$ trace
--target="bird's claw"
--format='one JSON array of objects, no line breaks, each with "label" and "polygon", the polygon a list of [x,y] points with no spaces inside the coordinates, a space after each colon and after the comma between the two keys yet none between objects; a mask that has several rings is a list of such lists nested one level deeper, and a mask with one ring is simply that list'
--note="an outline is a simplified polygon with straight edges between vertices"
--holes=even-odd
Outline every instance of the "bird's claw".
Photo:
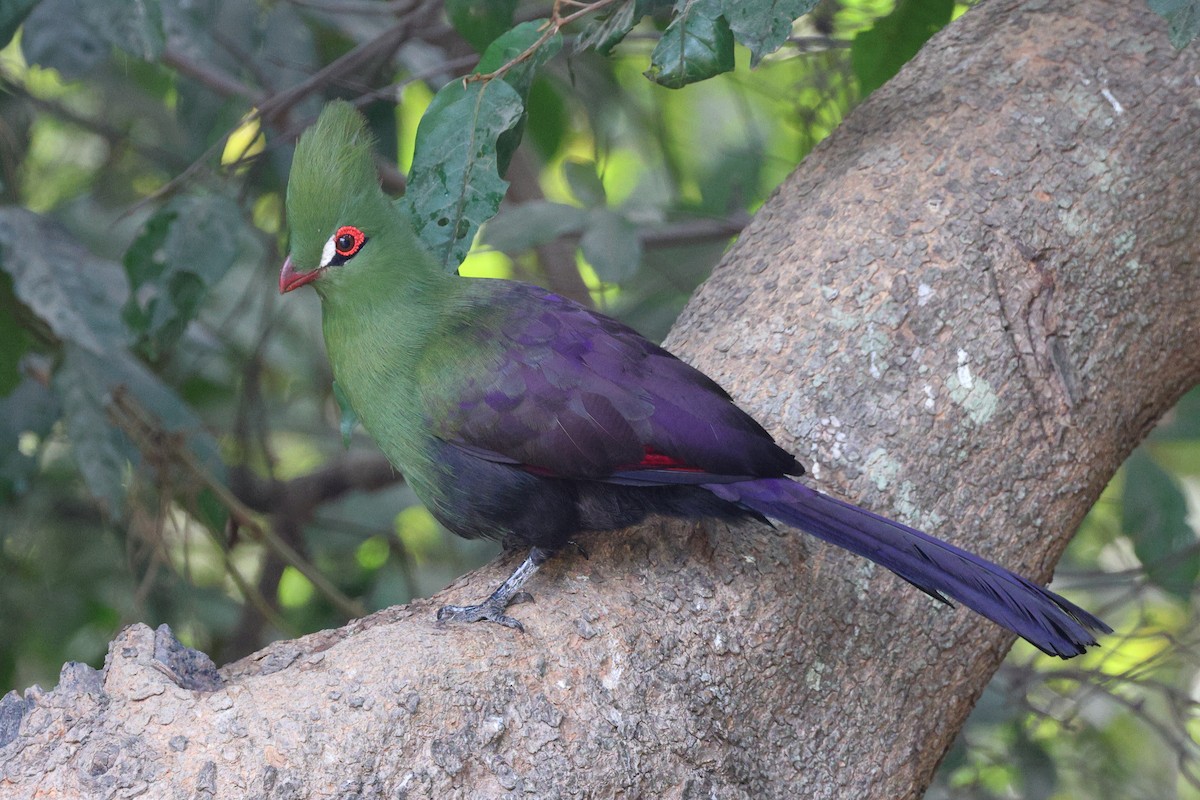
[{"label": "bird's claw", "polygon": [[[487,621],[495,623],[524,632],[524,627],[518,620],[503,613],[505,609],[499,604],[486,601],[480,604],[465,606],[445,606],[439,609],[436,616],[438,623],[453,622],[470,622]],[[527,593],[521,592],[518,596],[513,598],[513,602],[521,602],[520,595],[532,599]]]}]

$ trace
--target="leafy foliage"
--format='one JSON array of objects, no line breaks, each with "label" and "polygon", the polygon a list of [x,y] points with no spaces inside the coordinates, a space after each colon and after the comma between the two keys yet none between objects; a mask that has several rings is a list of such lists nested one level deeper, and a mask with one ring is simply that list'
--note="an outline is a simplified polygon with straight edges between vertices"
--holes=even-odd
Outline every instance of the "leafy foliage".
[{"label": "leafy foliage", "polygon": [[499,174],[497,143],[500,137],[520,122],[522,104],[516,91],[503,81],[464,83],[456,79],[443,87],[434,98],[417,131],[417,150],[404,203],[419,236],[448,270],[455,270],[465,257],[478,227],[496,213],[509,185]]},{"label": "leafy foliage", "polygon": [[852,62],[864,96],[872,92],[896,74],[919,50],[930,37],[950,21],[954,8],[953,0],[899,0],[894,10],[877,21],[874,26],[861,32],[855,37],[852,49]]},{"label": "leafy foliage", "polygon": [[1147,580],[1187,603],[1196,587],[1197,576],[1200,572],[1200,550],[1197,546],[1196,532],[1187,523],[1187,503],[1169,473],[1160,468],[1143,449],[1135,453],[1128,461],[1122,506],[1122,528],[1132,540],[1137,558],[1145,566]]},{"label": "leafy foliage", "polygon": [[142,233],[126,251],[124,264],[131,292],[123,310],[123,321],[136,334],[148,358],[156,360],[174,345],[197,310],[206,288],[218,282],[233,265],[241,245],[243,217],[236,204],[219,195],[190,195],[172,199],[148,220]]},{"label": "leafy foliage", "polygon": [[473,74],[479,76],[498,70],[537,46],[531,55],[505,71],[502,81],[453,81],[439,90],[426,110],[417,131],[416,152],[404,205],[419,235],[448,270],[455,270],[463,260],[480,225],[495,215],[509,185],[501,176],[506,171],[521,137],[526,116],[525,107],[536,70],[555,55],[562,44],[558,35],[541,42],[539,23],[525,23],[494,38]]},{"label": "leafy foliage", "polygon": [[1168,21],[1170,42],[1177,48],[1182,49],[1200,35],[1200,2],[1196,0],[1149,0],[1149,8]]},{"label": "leafy foliage", "polygon": [[718,0],[694,0],[680,7],[652,54],[650,68],[646,74],[654,81],[669,88],[677,88],[732,70],[734,66],[734,38],[728,22],[722,14]]}]

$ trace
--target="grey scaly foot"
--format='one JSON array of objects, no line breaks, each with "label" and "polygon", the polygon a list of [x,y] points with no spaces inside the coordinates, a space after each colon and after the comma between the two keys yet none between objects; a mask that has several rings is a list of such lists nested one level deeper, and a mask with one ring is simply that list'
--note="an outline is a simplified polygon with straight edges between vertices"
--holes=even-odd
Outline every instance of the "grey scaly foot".
[{"label": "grey scaly foot", "polygon": [[526,602],[532,599],[528,592],[520,591],[523,585],[553,553],[541,548],[532,548],[529,555],[500,586],[481,604],[464,606],[445,606],[437,611],[437,622],[469,622],[488,621],[500,624],[524,632],[524,626],[513,617],[507,616],[504,612],[509,605]]},{"label": "grey scaly foot", "polygon": [[437,622],[470,622],[487,621],[497,623],[524,632],[524,627],[518,620],[503,613],[506,606],[493,602],[489,599],[477,605],[459,606],[448,605],[440,608],[437,613]]}]

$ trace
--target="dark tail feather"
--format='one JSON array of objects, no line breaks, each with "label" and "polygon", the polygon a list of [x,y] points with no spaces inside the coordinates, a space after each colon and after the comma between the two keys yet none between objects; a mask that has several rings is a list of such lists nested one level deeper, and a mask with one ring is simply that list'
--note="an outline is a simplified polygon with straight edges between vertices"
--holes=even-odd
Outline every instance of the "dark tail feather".
[{"label": "dark tail feather", "polygon": [[947,602],[947,595],[1024,638],[1044,652],[1064,658],[1076,656],[1097,643],[1091,631],[1112,632],[1104,622],[1060,596],[993,563],[919,531],[834,498],[789,479],[764,479],[730,484],[706,484],[706,488],[723,499],[736,502],[767,517],[771,517],[878,563],[933,596]]}]

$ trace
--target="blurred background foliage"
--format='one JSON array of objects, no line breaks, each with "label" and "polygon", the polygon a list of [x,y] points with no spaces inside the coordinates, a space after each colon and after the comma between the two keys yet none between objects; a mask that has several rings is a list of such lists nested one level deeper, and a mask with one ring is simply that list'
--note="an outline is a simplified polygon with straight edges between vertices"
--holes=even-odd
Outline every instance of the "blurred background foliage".
[{"label": "blurred background foliage", "polygon": [[[434,591],[495,553],[493,545],[455,539],[436,525],[360,431],[340,416],[321,342],[316,297],[306,292],[279,302],[276,276],[286,248],[282,198],[294,139],[330,97],[349,98],[367,113],[378,138],[384,184],[399,195],[412,171],[412,204],[447,202],[417,180],[434,144],[417,126],[440,88],[477,68],[480,51],[520,23],[588,8],[519,0],[281,0],[248,4],[239,0],[6,0],[0,3],[0,461],[0,690],[53,683],[63,661],[102,662],[108,640],[126,622],[169,623],[182,640],[226,663],[265,645]],[[861,98],[882,84],[938,29],[967,8],[938,0],[827,0],[765,42],[747,33],[766,4],[747,1],[745,19],[724,24],[716,0],[695,3],[712,47],[680,76],[661,57],[678,32],[669,1],[609,0],[562,29],[562,49],[504,77],[524,100],[523,137],[497,145],[509,184],[498,216],[476,236],[462,272],[529,279],[606,310],[658,339],[755,209]],[[1083,659],[1057,663],[1019,641],[941,769],[931,797],[1199,797],[1195,586],[1200,565],[1196,528],[1200,491],[1200,394],[1190,393],[1130,459],[1082,526],[1063,563],[1058,586],[1122,631]]]}]

